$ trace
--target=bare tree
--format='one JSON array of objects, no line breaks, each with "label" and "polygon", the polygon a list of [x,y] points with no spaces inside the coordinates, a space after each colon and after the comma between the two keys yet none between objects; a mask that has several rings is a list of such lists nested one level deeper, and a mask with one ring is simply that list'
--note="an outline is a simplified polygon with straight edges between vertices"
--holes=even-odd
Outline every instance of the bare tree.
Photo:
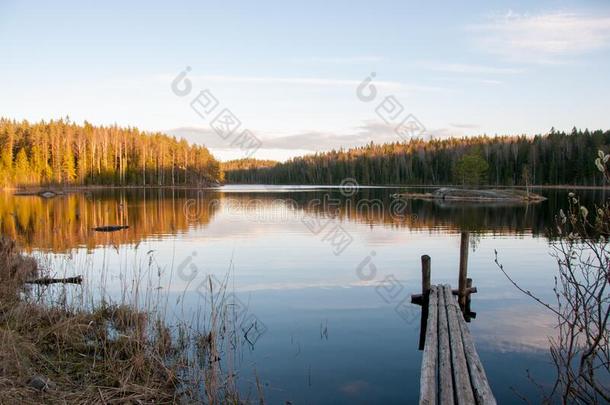
[{"label": "bare tree", "polygon": [[[551,230],[552,256],[556,259],[558,267],[554,288],[555,302],[551,304],[544,301],[529,291],[522,288],[510,277],[498,260],[496,251],[496,264],[514,286],[555,314],[557,335],[550,338],[550,353],[556,369],[556,379],[552,389],[543,393],[543,403],[554,403],[559,400],[564,404],[587,404],[610,403],[610,346],[608,321],[610,313],[610,244],[608,239],[610,235],[610,205],[606,202],[600,206],[595,206],[594,213],[581,203],[579,197],[570,192],[567,212],[561,210],[556,218],[555,229]],[[595,163],[606,179],[610,178],[605,165],[609,158],[601,152]]]}]

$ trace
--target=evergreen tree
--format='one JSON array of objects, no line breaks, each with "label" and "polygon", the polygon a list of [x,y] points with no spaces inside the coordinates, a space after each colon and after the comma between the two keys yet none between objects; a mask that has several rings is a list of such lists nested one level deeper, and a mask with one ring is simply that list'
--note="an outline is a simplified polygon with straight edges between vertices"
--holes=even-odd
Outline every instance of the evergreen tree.
[{"label": "evergreen tree", "polygon": [[[134,128],[94,126],[86,122],[82,127],[66,119],[56,121],[33,123],[0,119],[0,186],[8,186],[16,184],[60,184],[167,185],[178,184],[178,176],[181,184],[188,185],[208,184],[223,179],[220,165],[205,147],[191,144],[160,133],[143,133]],[[181,170],[176,169],[181,164]]]},{"label": "evergreen tree", "polygon": [[16,184],[21,185],[26,185],[30,184],[31,180],[30,175],[30,166],[28,160],[27,154],[23,148],[21,148],[16,156],[14,172],[14,180]]},{"label": "evergreen tree", "polygon": [[455,174],[456,176],[456,181],[460,184],[479,185],[486,176],[489,165],[480,155],[475,149],[472,152],[464,156],[457,162]]},{"label": "evergreen tree", "polygon": [[70,148],[67,148],[62,155],[62,167],[61,178],[63,183],[72,184],[74,182],[76,175],[74,160],[74,157]]}]

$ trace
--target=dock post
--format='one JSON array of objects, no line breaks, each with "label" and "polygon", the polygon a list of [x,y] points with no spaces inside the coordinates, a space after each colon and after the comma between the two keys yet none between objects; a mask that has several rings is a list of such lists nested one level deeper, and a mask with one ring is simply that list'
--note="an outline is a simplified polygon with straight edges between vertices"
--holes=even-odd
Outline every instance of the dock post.
[{"label": "dock post", "polygon": [[428,310],[429,295],[431,288],[431,260],[429,255],[421,255],[422,271],[422,290],[420,304],[422,307],[420,322],[419,350],[424,350],[429,308]]},{"label": "dock post", "polygon": [[427,255],[421,255],[422,271],[422,287],[421,294],[411,294],[411,303],[423,306],[425,307],[427,304],[427,300],[431,287],[431,258]]},{"label": "dock post", "polygon": [[471,299],[470,292],[472,289],[472,280],[471,278],[467,278],[466,289],[467,287],[468,293],[466,297],[464,311],[464,317],[466,322],[470,322],[471,318],[475,317],[477,315],[474,313],[472,313],[471,308]]},{"label": "dock post", "polygon": [[426,255],[421,255],[422,273],[422,298],[426,299],[429,293],[431,286],[431,261],[430,256]]},{"label": "dock post", "polygon": [[466,305],[467,291],[466,293],[467,285],[467,275],[469,243],[469,232],[461,232],[460,255],[459,273],[458,288],[458,294],[459,304],[462,310],[464,310]]}]

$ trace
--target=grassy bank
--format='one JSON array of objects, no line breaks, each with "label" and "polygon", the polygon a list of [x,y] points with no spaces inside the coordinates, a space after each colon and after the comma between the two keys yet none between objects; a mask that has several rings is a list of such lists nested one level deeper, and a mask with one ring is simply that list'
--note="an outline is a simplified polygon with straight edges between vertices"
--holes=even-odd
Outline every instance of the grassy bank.
[{"label": "grassy bank", "polygon": [[14,242],[3,237],[0,241],[0,379],[0,404],[81,403],[121,404],[218,403],[243,403],[238,394],[233,379],[222,367],[222,343],[225,337],[220,331],[228,329],[222,321],[226,312],[222,307],[212,308],[206,326],[200,330],[192,330],[188,325],[167,326],[161,318],[152,313],[135,310],[133,306],[104,303],[97,304],[94,308],[74,308],[64,303],[51,304],[39,299],[27,282],[45,275],[34,259],[22,255]]}]

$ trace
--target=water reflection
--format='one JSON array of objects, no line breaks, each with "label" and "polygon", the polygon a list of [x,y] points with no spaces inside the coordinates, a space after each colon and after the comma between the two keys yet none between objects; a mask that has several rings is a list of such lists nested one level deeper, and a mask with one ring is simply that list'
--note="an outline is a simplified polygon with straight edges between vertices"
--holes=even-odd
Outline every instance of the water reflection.
[{"label": "water reflection", "polygon": [[[206,208],[199,211],[196,222],[185,216],[183,207],[185,202],[193,193],[186,190],[162,190],[108,190],[83,193],[72,193],[48,199],[37,196],[15,196],[8,192],[0,193],[0,229],[2,234],[17,240],[23,248],[57,252],[64,252],[73,248],[86,247],[91,249],[103,245],[113,245],[132,244],[152,236],[173,235],[186,231],[191,227],[203,226],[209,223],[215,212],[214,204],[203,204]],[[93,231],[93,227],[120,224],[129,225],[129,229],[111,233],[102,233]],[[214,194],[203,194],[202,198],[211,199]]]},{"label": "water reflection", "polygon": [[[168,315],[195,320],[203,300],[194,289],[205,279],[179,280],[177,266],[188,258],[200,271],[201,277],[210,274],[222,279],[231,268],[231,288],[269,330],[243,356],[241,366],[246,391],[252,388],[249,383],[261,377],[269,403],[329,403],[380,402],[409,403],[417,400],[419,376],[419,308],[413,305],[413,322],[406,322],[394,311],[399,300],[421,290],[421,254],[429,254],[432,259],[432,283],[457,285],[460,239],[457,232],[472,231],[475,242],[470,253],[469,273],[479,291],[471,299],[478,318],[469,324],[498,402],[512,403],[515,398],[510,386],[518,386],[522,394],[535,396],[536,389],[528,382],[525,369],[543,376],[549,373],[546,338],[553,333],[552,323],[545,311],[515,290],[494,266],[494,250],[498,250],[505,267],[518,282],[550,301],[556,264],[548,254],[550,242],[545,236],[558,210],[567,206],[567,190],[537,190],[549,199],[537,205],[438,204],[430,201],[407,201],[397,213],[391,196],[397,189],[363,189],[348,198],[335,189],[315,188],[252,189],[231,187],[219,190],[103,190],[71,194],[47,200],[34,196],[17,198],[9,193],[0,194],[0,229],[29,249],[65,253],[75,263],[57,271],[58,276],[84,275],[84,287],[93,290],[102,284],[104,293],[120,296],[133,291],[132,280],[139,280],[143,286],[151,285],[166,297]],[[331,218],[353,236],[353,244],[338,257],[318,236],[312,234],[302,220],[304,216]],[[377,292],[387,276],[394,276],[403,288],[396,300],[388,303]],[[377,277],[364,283],[356,269],[373,251]],[[111,233],[92,232],[93,226],[128,224],[129,230]],[[600,191],[582,191],[583,200],[598,201],[604,196]],[[154,267],[148,269],[149,258],[154,256]]]},{"label": "water reflection", "polygon": [[[207,226],[219,210],[230,216],[260,223],[281,222],[288,223],[298,216],[309,215],[328,217],[373,226],[385,226],[435,232],[460,232],[465,230],[496,235],[532,234],[536,236],[545,234],[552,226],[554,215],[565,205],[566,191],[539,190],[548,200],[538,204],[503,204],[449,203],[415,200],[399,201],[391,197],[396,189],[365,188],[348,198],[335,189],[306,189],[295,192],[289,190],[259,192],[237,187],[218,190],[145,189],[96,190],[84,193],[74,193],[50,199],[33,196],[15,196],[8,192],[0,193],[0,229],[2,233],[19,241],[24,248],[60,252],[79,247],[93,248],[103,245],[133,244],[150,237],[179,234],[194,228]],[[108,234],[92,232],[94,226],[128,224],[129,230]],[[584,191],[580,193],[585,199],[599,201],[601,191]]]}]

